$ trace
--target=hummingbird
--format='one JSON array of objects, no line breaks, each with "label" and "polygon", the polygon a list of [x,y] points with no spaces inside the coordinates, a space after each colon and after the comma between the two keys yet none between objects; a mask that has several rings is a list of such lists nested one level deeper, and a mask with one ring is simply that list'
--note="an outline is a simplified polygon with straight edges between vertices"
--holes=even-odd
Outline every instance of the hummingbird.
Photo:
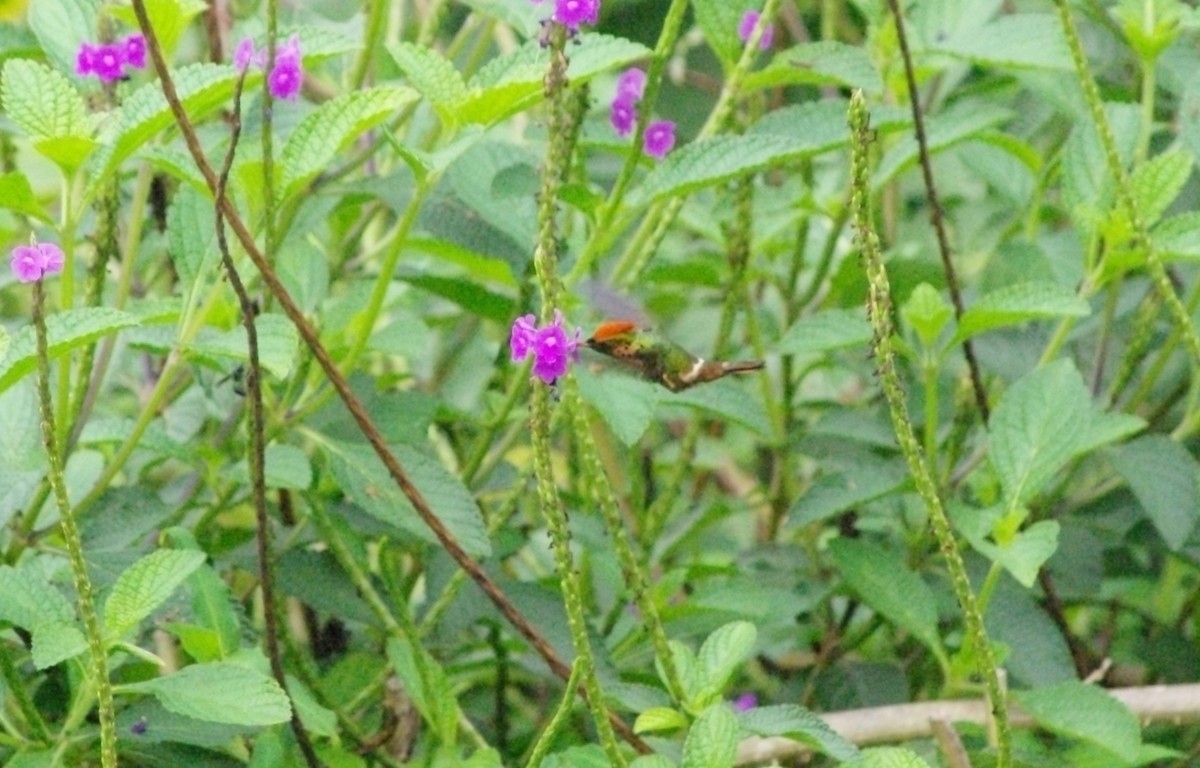
[{"label": "hummingbird", "polygon": [[764,367],[764,361],[758,360],[729,362],[704,360],[675,343],[663,338],[631,321],[608,321],[599,325],[593,335],[584,342],[589,348],[623,362],[643,378],[660,384],[673,392],[678,392],[698,384],[715,380],[730,374],[757,370]]}]

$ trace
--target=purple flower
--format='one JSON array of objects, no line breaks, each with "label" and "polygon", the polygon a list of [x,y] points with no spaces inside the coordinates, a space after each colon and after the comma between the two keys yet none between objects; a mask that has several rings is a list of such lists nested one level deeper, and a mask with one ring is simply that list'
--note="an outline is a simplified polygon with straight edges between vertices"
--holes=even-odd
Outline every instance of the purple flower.
[{"label": "purple flower", "polygon": [[81,44],[76,56],[75,73],[81,76],[86,76],[94,73],[95,69],[95,65],[96,47],[85,41]]},{"label": "purple flower", "polygon": [[749,709],[753,709],[758,706],[758,697],[751,693],[744,693],[733,700],[733,712],[744,712]]},{"label": "purple flower", "polygon": [[249,37],[245,37],[238,45],[235,50],[233,60],[235,67],[240,71],[245,71],[252,65],[262,68],[265,64],[264,55],[256,50],[253,40]]},{"label": "purple flower", "polygon": [[[125,76],[124,65],[124,52],[123,47],[116,44],[107,44],[92,47],[90,53],[90,70],[87,74],[94,74],[104,82],[112,82],[120,79]],[[77,68],[79,62],[77,56]]]},{"label": "purple flower", "polygon": [[277,48],[274,66],[268,76],[268,86],[271,94],[275,99],[294,100],[299,93],[303,78],[299,40],[294,34],[285,44]]},{"label": "purple flower", "polygon": [[42,279],[44,276],[61,271],[64,265],[64,253],[55,243],[36,243],[28,246],[18,246],[13,249],[11,260],[11,266],[15,275],[20,282],[31,282]]},{"label": "purple flower", "polygon": [[635,101],[618,97],[613,102],[611,108],[611,123],[618,135],[623,137],[631,133],[636,123],[637,115]]},{"label": "purple flower", "polygon": [[617,93],[616,100],[626,100],[634,104],[642,99],[646,83],[646,74],[642,69],[634,67],[624,71],[619,77],[617,83]]},{"label": "purple flower", "polygon": [[[746,11],[739,25],[737,32],[739,38],[744,44],[748,41],[755,28],[758,24],[760,19],[760,12],[751,9]],[[771,46],[773,40],[774,30],[774,26],[768,24],[762,32],[759,43],[760,50],[768,50]]]},{"label": "purple flower", "polygon": [[135,69],[144,69],[146,62],[146,44],[144,36],[140,34],[130,34],[123,42],[123,47],[124,61]]},{"label": "purple flower", "polygon": [[659,160],[663,159],[668,152],[674,147],[676,139],[675,134],[675,122],[663,120],[651,123],[646,130],[644,140],[644,150],[646,154]]},{"label": "purple flower", "polygon": [[532,372],[547,384],[553,384],[556,379],[566,374],[572,361],[579,359],[580,329],[576,329],[573,338],[569,336],[563,326],[563,315],[556,309],[554,321],[545,327],[535,328],[533,315],[526,315],[517,319],[513,324],[510,339],[510,347],[514,361],[522,360],[531,352],[534,357]]},{"label": "purple flower", "polygon": [[600,0],[555,0],[555,7],[554,20],[574,31],[578,30],[579,26],[585,23],[595,25],[598,20],[600,5]]},{"label": "purple flower", "polygon": [[528,314],[517,319],[513,324],[510,337],[510,348],[513,362],[523,360],[527,355],[536,335],[536,321],[534,315]]}]

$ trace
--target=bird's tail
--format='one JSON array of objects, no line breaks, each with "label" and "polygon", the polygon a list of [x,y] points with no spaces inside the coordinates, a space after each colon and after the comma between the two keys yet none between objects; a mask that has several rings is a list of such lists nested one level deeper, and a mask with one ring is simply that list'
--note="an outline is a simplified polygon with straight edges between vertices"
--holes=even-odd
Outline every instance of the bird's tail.
[{"label": "bird's tail", "polygon": [[724,362],[721,364],[723,373],[739,373],[752,371],[762,369],[765,364],[763,360],[748,360],[744,361],[736,361]]}]

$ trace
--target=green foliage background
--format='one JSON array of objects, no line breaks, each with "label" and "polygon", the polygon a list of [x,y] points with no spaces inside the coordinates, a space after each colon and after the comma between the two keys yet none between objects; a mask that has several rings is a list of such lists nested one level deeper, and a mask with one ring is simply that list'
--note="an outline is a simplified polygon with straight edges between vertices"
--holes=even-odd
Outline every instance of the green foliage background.
[{"label": "green foliage background", "polygon": [[[87,0],[35,0],[0,32],[0,239],[10,248],[36,237],[63,245],[69,267],[47,283],[50,369],[67,485],[98,599],[116,698],[121,765],[304,766],[291,720],[295,712],[325,765],[609,765],[613,748],[639,768],[724,766],[814,749],[825,765],[953,765],[930,737],[904,739],[903,749],[861,750],[813,714],[934,699],[983,697],[974,648],[911,467],[920,452],[949,516],[1013,703],[1033,719],[1013,734],[1013,761],[979,725],[959,729],[974,765],[1184,765],[1197,759],[1200,663],[1197,302],[1200,14],[1177,0],[1066,3],[1087,60],[1075,61],[1057,1],[915,0],[903,7],[938,206],[928,200],[895,18],[883,0],[773,0],[775,41],[767,52],[745,51],[734,30],[750,1],[605,0],[600,23],[566,44],[570,92],[580,110],[567,159],[548,154],[555,102],[546,103],[548,2],[235,3],[215,22],[195,0],[145,0],[177,93],[214,168],[226,157],[238,72],[226,60],[239,39],[300,36],[307,79],[301,99],[265,104],[262,72],[248,72],[241,97],[241,136],[226,177],[234,208],[429,509],[568,669],[580,646],[568,617],[581,608],[602,705],[640,734],[615,746],[539,649],[463,570],[357,427],[314,353],[235,237],[229,253],[257,302],[269,531],[256,523],[246,412],[247,343],[215,234],[214,192],[186,147],[153,66],[108,89],[73,73],[79,43],[137,29],[131,6]],[[28,288],[6,274],[0,284],[0,762],[17,767],[99,765],[94,683],[50,490],[35,389],[36,349]],[[569,328],[633,318],[707,359],[764,358],[767,369],[673,394],[588,351],[551,397],[549,474],[566,514],[581,604],[573,607],[534,463],[530,372],[508,354],[511,321],[542,308],[533,253],[554,244]],[[887,269],[900,368],[919,445],[902,451],[878,381],[851,201],[867,194]],[[647,158],[608,124],[617,74],[635,64],[653,74],[641,116],[676,120],[680,143],[661,163]],[[853,189],[847,111],[857,90],[872,114],[871,177]],[[1168,683],[1180,709],[1140,726],[1138,704],[1103,691]],[[266,535],[280,604],[264,605],[256,543]],[[266,613],[281,617],[283,686],[263,642]],[[550,231],[539,208],[546,173],[563,173]],[[751,691],[760,706],[736,713],[728,702]],[[955,274],[944,268],[936,226],[943,226]],[[645,612],[625,551],[646,579]],[[790,738],[755,754],[751,737]]]}]

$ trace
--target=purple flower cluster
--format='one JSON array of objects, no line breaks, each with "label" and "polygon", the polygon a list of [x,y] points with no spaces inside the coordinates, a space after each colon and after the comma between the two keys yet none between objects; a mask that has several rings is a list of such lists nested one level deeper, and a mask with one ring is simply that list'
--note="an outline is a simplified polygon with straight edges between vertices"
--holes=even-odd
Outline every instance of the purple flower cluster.
[{"label": "purple flower cluster", "polygon": [[[748,41],[755,28],[758,24],[761,16],[759,12],[755,10],[747,10],[740,23],[737,32],[739,38],[744,44]],[[767,51],[771,46],[773,41],[774,31],[774,25],[768,24],[763,31],[760,38],[759,43],[760,50]]]},{"label": "purple flower cluster", "polygon": [[[618,78],[616,94],[611,105],[610,121],[619,136],[627,136],[634,130],[637,118],[637,105],[643,97],[646,81],[646,72],[637,68],[631,68],[622,73]],[[660,160],[675,146],[675,123],[671,121],[657,121],[648,125],[645,133],[643,148],[647,155]]]},{"label": "purple flower cluster", "polygon": [[532,372],[547,384],[553,384],[556,379],[566,374],[572,361],[578,361],[581,331],[577,328],[572,339],[563,327],[563,315],[556,309],[554,322],[538,329],[534,315],[530,314],[520,317],[513,323],[510,338],[510,346],[513,362],[522,360],[532,353],[534,357]]},{"label": "purple flower cluster", "polygon": [[33,282],[41,279],[45,276],[59,272],[64,268],[64,254],[60,247],[52,243],[34,243],[27,246],[18,246],[13,249],[11,260],[11,267],[17,279],[21,282]]},{"label": "purple flower cluster", "polygon": [[75,72],[81,76],[94,75],[104,82],[112,82],[126,77],[126,66],[136,69],[143,69],[146,64],[146,39],[140,34],[131,34],[122,40],[108,44],[94,45],[88,42],[82,42],[76,56]]},{"label": "purple flower cluster", "polygon": [[[302,56],[298,36],[292,35],[287,42],[276,48],[274,66],[267,77],[268,89],[275,99],[294,100],[299,93],[303,80]],[[235,49],[234,58],[235,67],[244,71],[252,65],[262,68],[266,65],[266,50],[257,51],[252,39],[244,38]]]},{"label": "purple flower cluster", "polygon": [[[565,26],[573,32],[577,32],[580,26],[585,23],[593,25],[598,23],[601,0],[555,0],[555,8],[552,19]],[[531,0],[536,4],[541,3],[543,0]]]}]

